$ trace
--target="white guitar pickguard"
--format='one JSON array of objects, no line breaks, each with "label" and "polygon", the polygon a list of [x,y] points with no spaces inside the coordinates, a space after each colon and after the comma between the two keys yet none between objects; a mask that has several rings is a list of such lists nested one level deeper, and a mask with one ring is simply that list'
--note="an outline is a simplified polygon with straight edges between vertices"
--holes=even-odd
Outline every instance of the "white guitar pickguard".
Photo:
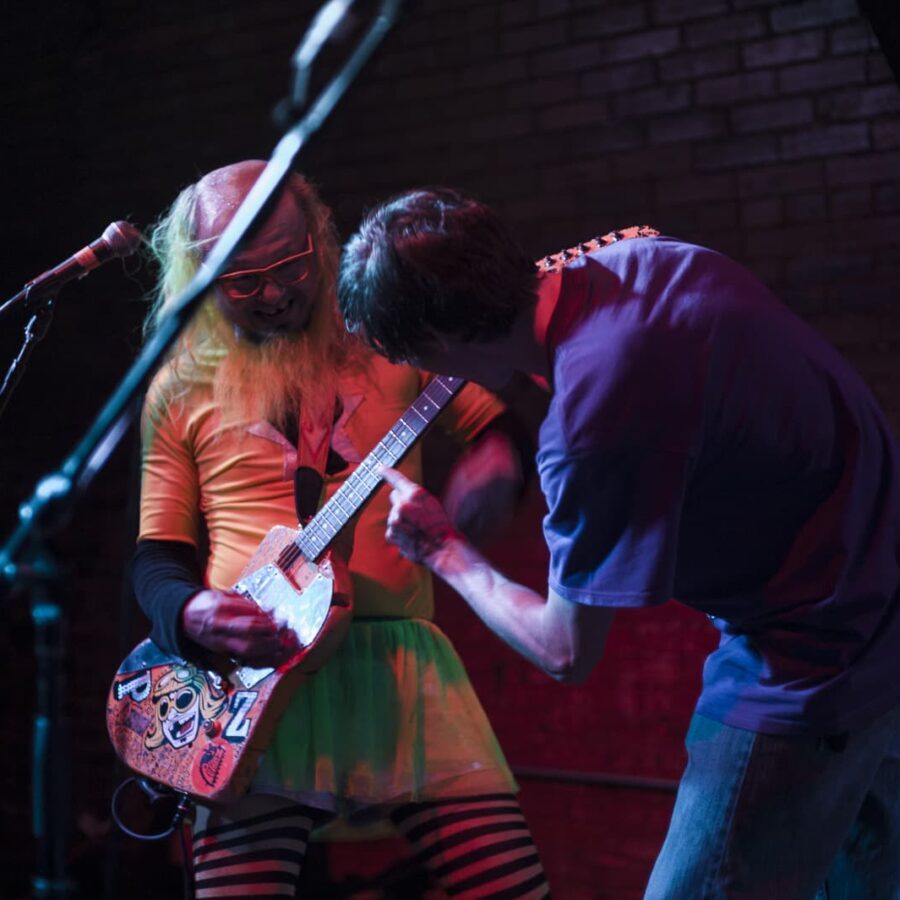
[{"label": "white guitar pickguard", "polygon": [[[333,580],[318,573],[301,592],[274,563],[269,563],[252,572],[234,585],[234,591],[252,600],[271,615],[278,626],[290,628],[302,647],[309,646],[316,639],[329,612],[333,590]],[[273,672],[272,668],[257,669],[249,667],[240,667],[238,675],[245,686],[252,687]]]}]

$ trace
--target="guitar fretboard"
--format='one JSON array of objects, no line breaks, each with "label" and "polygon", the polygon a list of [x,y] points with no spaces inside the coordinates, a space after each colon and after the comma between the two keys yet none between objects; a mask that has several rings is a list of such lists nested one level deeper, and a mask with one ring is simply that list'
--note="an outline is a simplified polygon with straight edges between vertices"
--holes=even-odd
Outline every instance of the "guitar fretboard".
[{"label": "guitar fretboard", "polygon": [[360,463],[356,469],[303,529],[298,538],[282,551],[276,563],[283,568],[290,566],[301,555],[313,563],[321,556],[340,532],[371,496],[383,480],[379,473],[381,466],[395,467],[432,423],[436,417],[465,384],[465,379],[453,376],[436,376],[375,447]]}]

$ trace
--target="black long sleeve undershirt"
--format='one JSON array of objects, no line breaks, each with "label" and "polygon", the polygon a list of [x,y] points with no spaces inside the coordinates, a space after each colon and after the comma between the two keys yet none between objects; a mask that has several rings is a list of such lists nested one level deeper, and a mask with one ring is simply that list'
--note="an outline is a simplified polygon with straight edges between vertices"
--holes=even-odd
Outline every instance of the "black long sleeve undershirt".
[{"label": "black long sleeve undershirt", "polygon": [[145,539],[138,542],[132,561],[132,580],[138,603],[152,624],[151,639],[163,652],[198,661],[204,656],[202,648],[183,634],[180,627],[181,609],[189,598],[204,589],[195,547],[185,542],[168,540]]}]

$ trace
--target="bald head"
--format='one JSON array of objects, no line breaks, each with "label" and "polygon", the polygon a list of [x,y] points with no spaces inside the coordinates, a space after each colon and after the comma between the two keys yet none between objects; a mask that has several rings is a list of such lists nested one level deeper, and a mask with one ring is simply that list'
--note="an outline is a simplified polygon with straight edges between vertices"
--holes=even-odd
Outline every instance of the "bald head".
[{"label": "bald head", "polygon": [[211,241],[218,238],[231,221],[237,210],[265,167],[266,163],[258,160],[247,160],[216,169],[202,177],[195,185],[195,203],[194,238],[198,241]]}]

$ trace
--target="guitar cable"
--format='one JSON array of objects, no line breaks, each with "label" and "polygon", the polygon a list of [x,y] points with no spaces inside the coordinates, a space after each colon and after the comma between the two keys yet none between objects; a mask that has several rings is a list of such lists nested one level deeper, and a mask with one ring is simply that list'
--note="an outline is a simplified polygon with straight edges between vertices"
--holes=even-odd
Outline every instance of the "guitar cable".
[{"label": "guitar cable", "polygon": [[[110,807],[113,820],[122,832],[131,837],[143,841],[154,841],[170,837],[180,825],[180,839],[183,862],[182,871],[183,882],[182,887],[183,900],[194,900],[192,861],[192,851],[185,821],[187,815],[195,805],[187,793],[174,791],[143,776],[131,776],[119,784],[112,795]],[[156,833],[142,833],[134,831],[125,825],[120,815],[119,806],[122,791],[134,782],[150,800],[150,806],[162,800],[177,799],[177,804],[168,828]]]},{"label": "guitar cable", "polygon": [[[169,837],[182,823],[193,807],[193,802],[187,793],[173,791],[160,785],[145,777],[133,776],[124,780],[114,791],[111,801],[111,815],[120,830],[130,837],[140,840],[148,841],[159,840]],[[143,833],[135,831],[126,826],[121,818],[119,808],[120,798],[123,790],[132,783],[136,783],[141,790],[149,797],[151,806],[162,800],[177,799],[177,804],[168,828],[162,831],[153,833]]]}]

